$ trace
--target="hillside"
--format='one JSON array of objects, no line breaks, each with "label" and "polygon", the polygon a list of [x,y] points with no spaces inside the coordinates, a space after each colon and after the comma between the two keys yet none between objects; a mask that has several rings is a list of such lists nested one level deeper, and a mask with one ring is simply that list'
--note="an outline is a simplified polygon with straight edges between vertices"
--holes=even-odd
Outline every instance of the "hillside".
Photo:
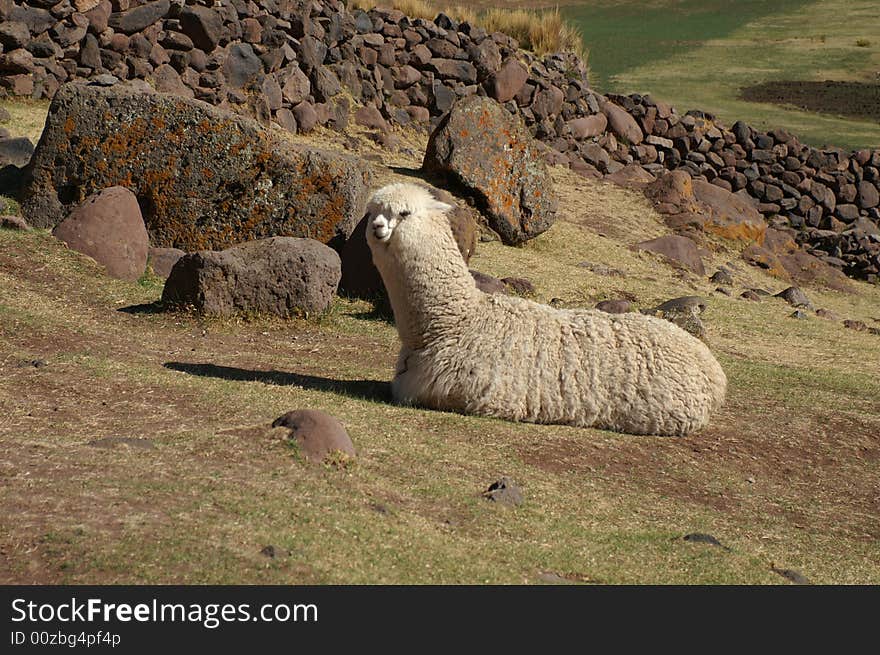
[{"label": "hillside", "polygon": [[[538,301],[588,307],[605,298],[630,298],[643,308],[682,294],[706,296],[708,340],[731,380],[727,404],[707,430],[683,439],[636,437],[594,430],[520,424],[396,406],[387,397],[397,346],[396,331],[365,302],[336,299],[329,315],[313,321],[253,317],[227,321],[155,310],[162,282],[152,277],[131,284],[107,278],[91,260],[66,249],[46,232],[0,231],[0,476],[0,581],[11,583],[786,583],[800,575],[815,583],[880,583],[880,502],[875,481],[880,448],[880,337],[843,327],[844,318],[880,325],[880,287],[853,281],[854,294],[805,288],[815,306],[830,310],[837,318],[790,318],[793,309],[778,297],[756,302],[737,297],[745,287],[779,292],[786,284],[742,262],[737,245],[709,240],[706,276],[725,263],[735,272],[732,297],[712,292],[716,285],[627,247],[668,230],[642,194],[581,177],[560,166],[551,168],[561,218],[548,232],[519,248],[481,242],[470,266],[497,276],[522,276],[534,281]],[[357,459],[318,466],[304,463],[286,444],[286,430],[270,428],[275,417],[296,408],[322,409],[342,419],[358,451]],[[300,140],[340,150],[355,148],[374,167],[378,182],[417,176],[426,136],[396,129],[397,149],[376,146],[354,127],[345,135],[322,129]],[[481,493],[502,475],[520,484],[526,501],[518,508],[491,503]],[[691,536],[710,533],[724,548]]]}]

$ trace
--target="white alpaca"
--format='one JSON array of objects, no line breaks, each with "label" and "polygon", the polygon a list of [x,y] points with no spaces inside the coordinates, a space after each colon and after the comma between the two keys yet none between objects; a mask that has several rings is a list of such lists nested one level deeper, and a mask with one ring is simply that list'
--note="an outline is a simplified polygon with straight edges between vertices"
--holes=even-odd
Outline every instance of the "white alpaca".
[{"label": "white alpaca", "polygon": [[367,239],[390,299],[402,345],[391,393],[397,402],[519,421],[587,426],[637,434],[683,435],[706,426],[710,413],[722,404],[726,388],[726,376],[705,344],[670,322],[636,313],[614,315],[595,310],[561,310],[516,297],[486,294],[478,290],[453,238],[446,216],[450,206],[435,199],[426,188],[401,182],[378,189],[368,205]]}]

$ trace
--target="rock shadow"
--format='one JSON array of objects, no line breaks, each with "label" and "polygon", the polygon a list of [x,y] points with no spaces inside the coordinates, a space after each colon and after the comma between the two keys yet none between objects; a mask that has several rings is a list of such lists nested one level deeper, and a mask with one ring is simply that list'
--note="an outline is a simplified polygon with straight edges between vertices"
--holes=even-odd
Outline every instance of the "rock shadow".
[{"label": "rock shadow", "polygon": [[340,380],[303,374],[272,370],[265,371],[224,366],[206,363],[167,362],[162,365],[168,369],[204,377],[212,377],[237,381],[253,381],[276,385],[295,385],[320,391],[326,391],[357,398],[386,403],[391,403],[390,383],[374,380]]},{"label": "rock shadow", "polygon": [[151,303],[145,303],[118,308],[117,311],[125,313],[137,315],[140,314],[157,314],[166,312],[169,308],[168,304],[158,300]]}]

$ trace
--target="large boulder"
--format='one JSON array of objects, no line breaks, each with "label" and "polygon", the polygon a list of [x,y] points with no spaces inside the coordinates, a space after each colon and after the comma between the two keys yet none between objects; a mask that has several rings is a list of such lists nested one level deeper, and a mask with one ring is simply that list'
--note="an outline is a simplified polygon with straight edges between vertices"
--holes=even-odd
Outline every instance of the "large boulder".
[{"label": "large boulder", "polygon": [[645,187],[644,192],[659,213],[667,215],[667,224],[676,229],[696,224],[705,230],[726,238],[762,243],[767,227],[766,223],[751,199],[698,179],[694,180],[684,170],[673,170],[665,173]]},{"label": "large boulder", "polygon": [[239,242],[279,235],[311,238],[340,246],[362,216],[371,179],[367,167],[353,158],[293,144],[246,117],[231,114],[195,100],[153,92],[132,84],[105,88],[68,83],[53,98],[43,135],[27,169],[21,210],[34,227],[53,228],[76,204],[96,190],[121,184],[136,194],[153,247],[176,247],[188,251],[223,248]]},{"label": "large boulder", "polygon": [[70,215],[55,228],[53,235],[67,244],[69,248],[87,255],[105,267],[108,275],[127,280],[137,280],[145,271],[149,246],[147,234],[136,197],[128,188],[115,186],[92,195],[72,211]]},{"label": "large boulder", "polygon": [[719,186],[700,180],[693,180],[693,190],[695,198],[707,208],[704,229],[725,238],[762,243],[766,232],[767,224],[751,199],[731,192]]},{"label": "large boulder", "polygon": [[471,95],[459,101],[441,121],[430,137],[422,167],[428,174],[445,179],[473,197],[490,225],[507,245],[519,244],[546,231],[555,221],[557,208],[545,162],[520,118],[513,116],[494,100]]},{"label": "large boulder", "polygon": [[339,282],[341,272],[340,259],[334,250],[314,240],[289,237],[274,237],[240,244],[222,251],[201,251],[185,255],[173,267],[163,290],[162,301],[174,305],[188,305],[207,315],[226,316],[241,312],[269,313],[284,316],[320,313],[328,308]]}]

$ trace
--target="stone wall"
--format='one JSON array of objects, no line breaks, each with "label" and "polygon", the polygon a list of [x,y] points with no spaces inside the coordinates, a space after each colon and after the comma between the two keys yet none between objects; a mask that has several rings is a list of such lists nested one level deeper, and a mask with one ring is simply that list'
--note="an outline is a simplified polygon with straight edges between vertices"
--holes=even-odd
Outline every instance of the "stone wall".
[{"label": "stone wall", "polygon": [[788,231],[821,258],[855,277],[876,281],[880,272],[880,173],[880,151],[846,152],[809,148],[783,130],[761,133],[738,121],[730,129],[698,110],[683,115],[645,95],[603,96],[590,89],[584,64],[571,54],[536,57],[520,49],[514,39],[439,15],[434,21],[411,19],[395,10],[348,11],[340,0],[221,0],[213,1],[181,0],[0,0],[0,93],[51,98],[63,82],[79,77],[110,85],[116,79],[146,79],[159,90],[176,93],[275,122],[292,132],[308,132],[318,125],[345,129],[354,103],[368,109],[357,114],[359,121],[382,130],[391,125],[433,126],[458,98],[476,94],[489,96],[523,118],[532,134],[546,145],[548,158],[588,175],[610,174],[635,161],[653,172],[681,168],[712,183],[751,196],[772,226]]}]

